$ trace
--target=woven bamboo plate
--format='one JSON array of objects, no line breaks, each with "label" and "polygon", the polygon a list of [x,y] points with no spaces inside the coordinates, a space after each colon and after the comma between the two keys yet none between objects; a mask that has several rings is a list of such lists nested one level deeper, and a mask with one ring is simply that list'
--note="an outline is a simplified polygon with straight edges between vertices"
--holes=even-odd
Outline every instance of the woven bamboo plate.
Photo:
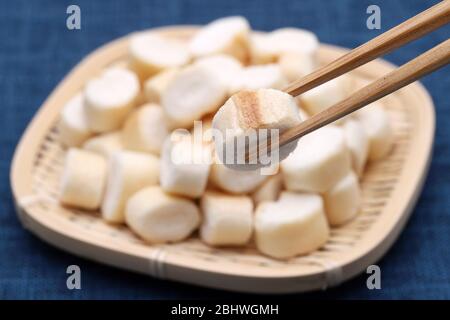
[{"label": "woven bamboo plate", "polygon": [[[61,207],[57,201],[58,180],[61,173],[65,150],[59,142],[58,132],[55,127],[61,107],[81,88],[87,80],[109,65],[125,62],[128,38],[124,37],[112,42],[97,50],[81,62],[59,85],[45,102],[27,129],[16,150],[11,171],[11,183],[16,202],[17,212],[23,226],[45,241],[71,253],[106,264],[158,277],[211,287],[245,292],[266,293],[279,293],[298,292],[321,289],[336,285],[364,271],[368,265],[375,263],[390,248],[404,226],[419,195],[427,169],[434,136],[434,111],[432,101],[425,90],[419,83],[415,83],[383,99],[393,123],[395,134],[395,144],[391,153],[385,160],[369,165],[362,180],[363,204],[360,215],[349,224],[332,230],[330,240],[323,248],[309,255],[295,258],[285,261],[277,261],[258,254],[254,248],[234,249],[216,249],[205,246],[195,237],[183,243],[166,245],[147,245],[135,236],[124,226],[111,226],[102,221],[98,213],[90,213]],[[395,67],[383,61],[377,60],[355,70],[353,74],[360,78],[375,79],[391,70]],[[320,48],[319,59],[322,64],[331,61],[344,53],[345,49],[324,45]],[[154,30],[172,37],[189,38],[195,31],[195,27],[174,27]]]}]

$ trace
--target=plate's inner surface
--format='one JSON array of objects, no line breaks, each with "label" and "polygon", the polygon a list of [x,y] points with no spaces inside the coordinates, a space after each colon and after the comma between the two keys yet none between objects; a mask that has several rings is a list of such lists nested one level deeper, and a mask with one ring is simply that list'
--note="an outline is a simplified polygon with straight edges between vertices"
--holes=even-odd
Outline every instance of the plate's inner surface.
[{"label": "plate's inner surface", "polygon": [[[383,213],[383,208],[397,184],[403,164],[408,155],[409,143],[412,138],[411,129],[411,120],[408,115],[407,108],[401,101],[399,93],[395,93],[381,100],[390,116],[394,131],[395,142],[390,154],[382,161],[368,164],[361,182],[363,201],[360,214],[351,222],[342,227],[332,229],[330,239],[323,248],[311,254],[290,259],[286,261],[278,261],[261,255],[251,246],[244,248],[212,248],[205,245],[194,235],[188,240],[182,243],[151,246],[143,242],[125,226],[116,226],[105,223],[97,212],[87,212],[63,207],[58,204],[58,187],[66,150],[59,141],[59,134],[56,128],[56,122],[49,126],[45,139],[40,143],[39,151],[35,156],[32,175],[32,190],[40,201],[27,201],[20,203],[25,210],[48,219],[58,219],[83,234],[88,234],[107,243],[126,243],[142,248],[161,248],[165,253],[199,259],[206,262],[224,262],[240,265],[254,266],[264,268],[301,265],[320,270],[331,267],[338,256],[352,249],[355,244],[362,239]],[[360,80],[368,75],[355,73]]]}]

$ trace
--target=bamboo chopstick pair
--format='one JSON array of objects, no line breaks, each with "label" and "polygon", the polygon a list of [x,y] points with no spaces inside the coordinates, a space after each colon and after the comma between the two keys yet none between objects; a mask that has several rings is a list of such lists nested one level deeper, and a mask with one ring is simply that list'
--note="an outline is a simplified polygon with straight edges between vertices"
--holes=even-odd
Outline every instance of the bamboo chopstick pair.
[{"label": "bamboo chopstick pair", "polygon": [[[450,60],[450,39],[447,40],[384,76],[355,92],[351,96],[304,121],[280,135],[278,145],[259,146],[258,148],[250,150],[246,155],[246,159],[259,157],[254,153],[270,152],[270,149],[278,148],[355,111],[391,93],[448,64]],[[338,59],[289,85],[284,91],[294,96],[299,95],[383,55],[442,26],[446,25],[450,20],[450,0],[444,0],[366,43],[352,50]]]}]

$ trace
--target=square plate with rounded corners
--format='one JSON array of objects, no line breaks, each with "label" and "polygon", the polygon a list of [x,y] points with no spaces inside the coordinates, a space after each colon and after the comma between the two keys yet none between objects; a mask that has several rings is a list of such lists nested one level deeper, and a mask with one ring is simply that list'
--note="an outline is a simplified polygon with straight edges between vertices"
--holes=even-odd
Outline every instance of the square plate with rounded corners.
[{"label": "square plate with rounded corners", "polygon": [[[427,170],[434,137],[435,118],[433,103],[423,86],[416,82],[386,97],[382,101],[393,123],[395,141],[393,149],[387,159],[369,164],[362,179],[363,203],[360,215],[343,227],[332,229],[330,240],[323,248],[308,255],[281,261],[262,256],[252,247],[233,249],[208,247],[194,237],[182,243],[158,245],[145,244],[124,226],[115,226],[105,223],[97,213],[71,209],[60,206],[57,201],[58,183],[66,149],[59,143],[58,132],[55,125],[61,108],[88,80],[109,66],[126,62],[128,37],[124,37],[105,45],[88,56],[65,77],[44,103],[26,130],[16,150],[11,169],[11,182],[18,214],[23,226],[48,243],[77,255],[106,264],[158,277],[211,287],[245,292],[264,293],[285,293],[315,290],[337,285],[365,270],[367,266],[375,262],[390,248],[404,226],[419,195]],[[382,60],[376,60],[351,72],[356,78],[369,80],[376,79],[396,67]],[[197,27],[183,26],[150,30],[172,38],[187,39],[194,33]],[[325,64],[345,53],[345,49],[322,44],[319,51],[319,63]]]}]

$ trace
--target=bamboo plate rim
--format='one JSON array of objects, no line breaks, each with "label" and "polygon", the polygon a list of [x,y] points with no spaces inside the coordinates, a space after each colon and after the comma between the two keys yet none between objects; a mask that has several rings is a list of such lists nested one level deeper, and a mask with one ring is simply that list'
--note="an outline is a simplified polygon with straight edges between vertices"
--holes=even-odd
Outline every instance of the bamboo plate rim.
[{"label": "bamboo plate rim", "polygon": [[[122,59],[126,53],[129,36],[124,36],[101,47],[86,57],[66,76],[45,101],[31,121],[17,146],[11,166],[10,180],[19,218],[23,225],[44,240],[64,250],[104,263],[159,277],[224,289],[252,292],[269,292],[273,293],[296,292],[322,288],[336,285],[362,272],[366,266],[376,261],[390,248],[404,226],[414,206],[424,182],[429,164],[434,135],[435,117],[432,100],[423,86],[418,81],[397,92],[400,95],[414,95],[414,100],[423,106],[410,115],[421,120],[411,133],[411,140],[417,145],[411,147],[399,175],[397,184],[382,211],[392,212],[391,216],[384,215],[384,219],[379,218],[353,247],[347,251],[342,252],[337,263],[329,266],[304,268],[300,271],[294,265],[279,263],[277,268],[265,268],[258,266],[241,266],[237,263],[227,261],[219,263],[171,252],[170,245],[137,249],[135,243],[125,243],[121,240],[106,240],[99,236],[93,236],[90,232],[77,230],[69,222],[50,219],[29,209],[23,199],[32,199],[36,196],[32,189],[32,183],[34,162],[42,143],[58,115],[63,103],[83,86],[86,80],[110,65]],[[379,77],[396,66],[381,60],[377,60],[355,70],[357,74],[369,77]],[[195,26],[174,26],[148,30],[151,32],[160,32],[185,37],[190,35],[199,27]],[[342,54],[347,49],[321,44],[320,54]]]}]

